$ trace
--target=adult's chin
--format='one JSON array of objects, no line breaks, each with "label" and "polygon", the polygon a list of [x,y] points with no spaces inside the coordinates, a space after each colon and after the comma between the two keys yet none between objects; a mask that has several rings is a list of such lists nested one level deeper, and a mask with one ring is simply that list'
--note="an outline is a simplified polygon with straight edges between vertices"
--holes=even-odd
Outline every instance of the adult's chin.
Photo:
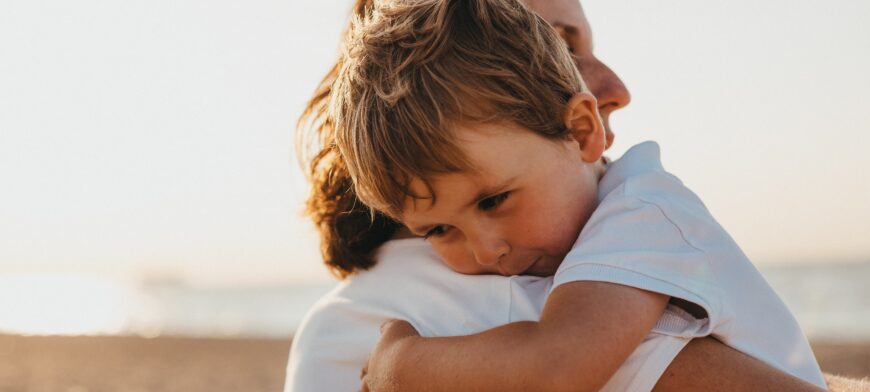
[{"label": "adult's chin", "polygon": [[615,139],[615,135],[612,131],[610,127],[609,121],[609,117],[606,117],[604,121],[606,139],[605,150],[609,149],[612,145]]}]

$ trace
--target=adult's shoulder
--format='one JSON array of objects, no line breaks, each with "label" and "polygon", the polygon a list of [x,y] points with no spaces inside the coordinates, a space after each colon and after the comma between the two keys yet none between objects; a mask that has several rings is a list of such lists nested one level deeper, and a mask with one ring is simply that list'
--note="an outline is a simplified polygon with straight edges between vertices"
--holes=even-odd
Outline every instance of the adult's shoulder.
[{"label": "adult's shoulder", "polygon": [[378,262],[372,269],[350,276],[323,297],[309,310],[294,337],[287,372],[285,391],[331,390],[355,390],[359,388],[359,372],[369,352],[379,339],[379,327],[384,321],[394,318],[408,320],[423,336],[444,336],[468,334],[506,323],[510,317],[512,296],[510,279],[499,276],[472,276],[455,273],[443,264],[427,242],[420,239],[401,239],[385,243],[376,255]]},{"label": "adult's shoulder", "polygon": [[[435,267],[427,259],[425,246],[416,241],[400,240],[386,243],[376,256],[378,264],[370,270],[351,275],[318,300],[308,311],[294,336],[288,364],[284,391],[346,390],[359,390],[359,374],[368,354],[379,338],[379,327],[385,320],[393,318],[407,318],[407,311],[418,298],[409,295],[405,287],[408,280],[420,278],[428,279],[429,275],[417,274],[415,270],[426,270]],[[407,258],[406,263],[401,263],[399,257]]]},{"label": "adult's shoulder", "polygon": [[393,318],[410,319],[414,310],[429,301],[439,293],[433,288],[444,282],[455,278],[446,268],[440,265],[436,256],[425,242],[415,239],[392,240],[383,245],[376,255],[377,263],[373,268],[349,276],[317,301],[308,311],[296,333],[294,348],[303,348],[309,342],[319,342],[323,336],[329,340],[342,339],[360,339],[354,331],[380,325],[378,321]]},{"label": "adult's shoulder", "polygon": [[509,278],[491,275],[465,275],[454,272],[442,261],[428,242],[419,238],[392,240],[383,245],[376,255],[378,264],[368,271],[351,276],[329,296],[324,306],[329,307],[331,303],[352,304],[355,313],[360,312],[386,314],[393,318],[407,319],[423,336],[443,336],[453,334],[466,334],[496,322],[505,323],[510,312],[511,298],[511,283]]},{"label": "adult's shoulder", "polygon": [[366,360],[368,354],[379,338],[379,325],[388,319],[402,317],[392,307],[390,302],[378,299],[378,292],[370,293],[365,287],[376,288],[375,280],[365,279],[344,280],[321,298],[309,309],[295,333],[290,351],[285,382],[285,391],[356,390],[360,388],[359,373]]}]

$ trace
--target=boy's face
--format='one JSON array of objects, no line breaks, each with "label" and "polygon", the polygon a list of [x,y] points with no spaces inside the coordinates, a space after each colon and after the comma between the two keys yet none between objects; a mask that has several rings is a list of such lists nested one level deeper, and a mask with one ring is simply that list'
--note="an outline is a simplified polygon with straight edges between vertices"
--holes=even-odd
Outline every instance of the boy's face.
[{"label": "boy's face", "polygon": [[[430,199],[406,199],[401,221],[416,235],[427,237],[436,251],[449,266],[457,272],[469,274],[531,275],[548,276],[553,274],[578,237],[580,231],[595,208],[600,166],[582,161],[579,143],[573,138],[551,140],[513,124],[475,124],[456,128],[455,133],[464,152],[477,170],[437,175],[429,179],[437,199],[434,205]],[[415,195],[430,196],[423,182],[417,179],[409,186]]]}]

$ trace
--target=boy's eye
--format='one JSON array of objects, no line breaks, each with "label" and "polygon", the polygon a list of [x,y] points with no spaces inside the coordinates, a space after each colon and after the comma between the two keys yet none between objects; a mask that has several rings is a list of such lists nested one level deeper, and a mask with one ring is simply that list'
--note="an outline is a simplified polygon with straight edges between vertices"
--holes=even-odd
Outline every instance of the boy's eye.
[{"label": "boy's eye", "polygon": [[447,230],[444,225],[440,225],[435,227],[429,231],[424,235],[424,239],[428,239],[431,237],[437,237],[443,235]]},{"label": "boy's eye", "polygon": [[506,200],[511,192],[505,192],[482,200],[478,204],[478,206],[481,210],[486,211],[490,210],[498,206]]}]

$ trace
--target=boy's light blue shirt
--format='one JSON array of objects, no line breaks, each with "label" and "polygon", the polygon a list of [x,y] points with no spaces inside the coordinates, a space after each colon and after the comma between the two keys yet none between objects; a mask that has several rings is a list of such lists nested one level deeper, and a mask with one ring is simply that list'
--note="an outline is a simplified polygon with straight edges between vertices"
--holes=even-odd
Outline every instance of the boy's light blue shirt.
[{"label": "boy's light blue shirt", "polygon": [[662,167],[659,146],[653,142],[645,142],[633,147],[620,159],[610,164],[599,185],[599,204],[582,231],[574,247],[559,267],[554,277],[553,288],[568,282],[586,280],[611,282],[665,294],[699,305],[708,315],[704,327],[697,331],[697,336],[712,335],[724,343],[795,376],[825,388],[824,379],[807,339],[789,310],[729,235],[712,216],[699,198]]}]

